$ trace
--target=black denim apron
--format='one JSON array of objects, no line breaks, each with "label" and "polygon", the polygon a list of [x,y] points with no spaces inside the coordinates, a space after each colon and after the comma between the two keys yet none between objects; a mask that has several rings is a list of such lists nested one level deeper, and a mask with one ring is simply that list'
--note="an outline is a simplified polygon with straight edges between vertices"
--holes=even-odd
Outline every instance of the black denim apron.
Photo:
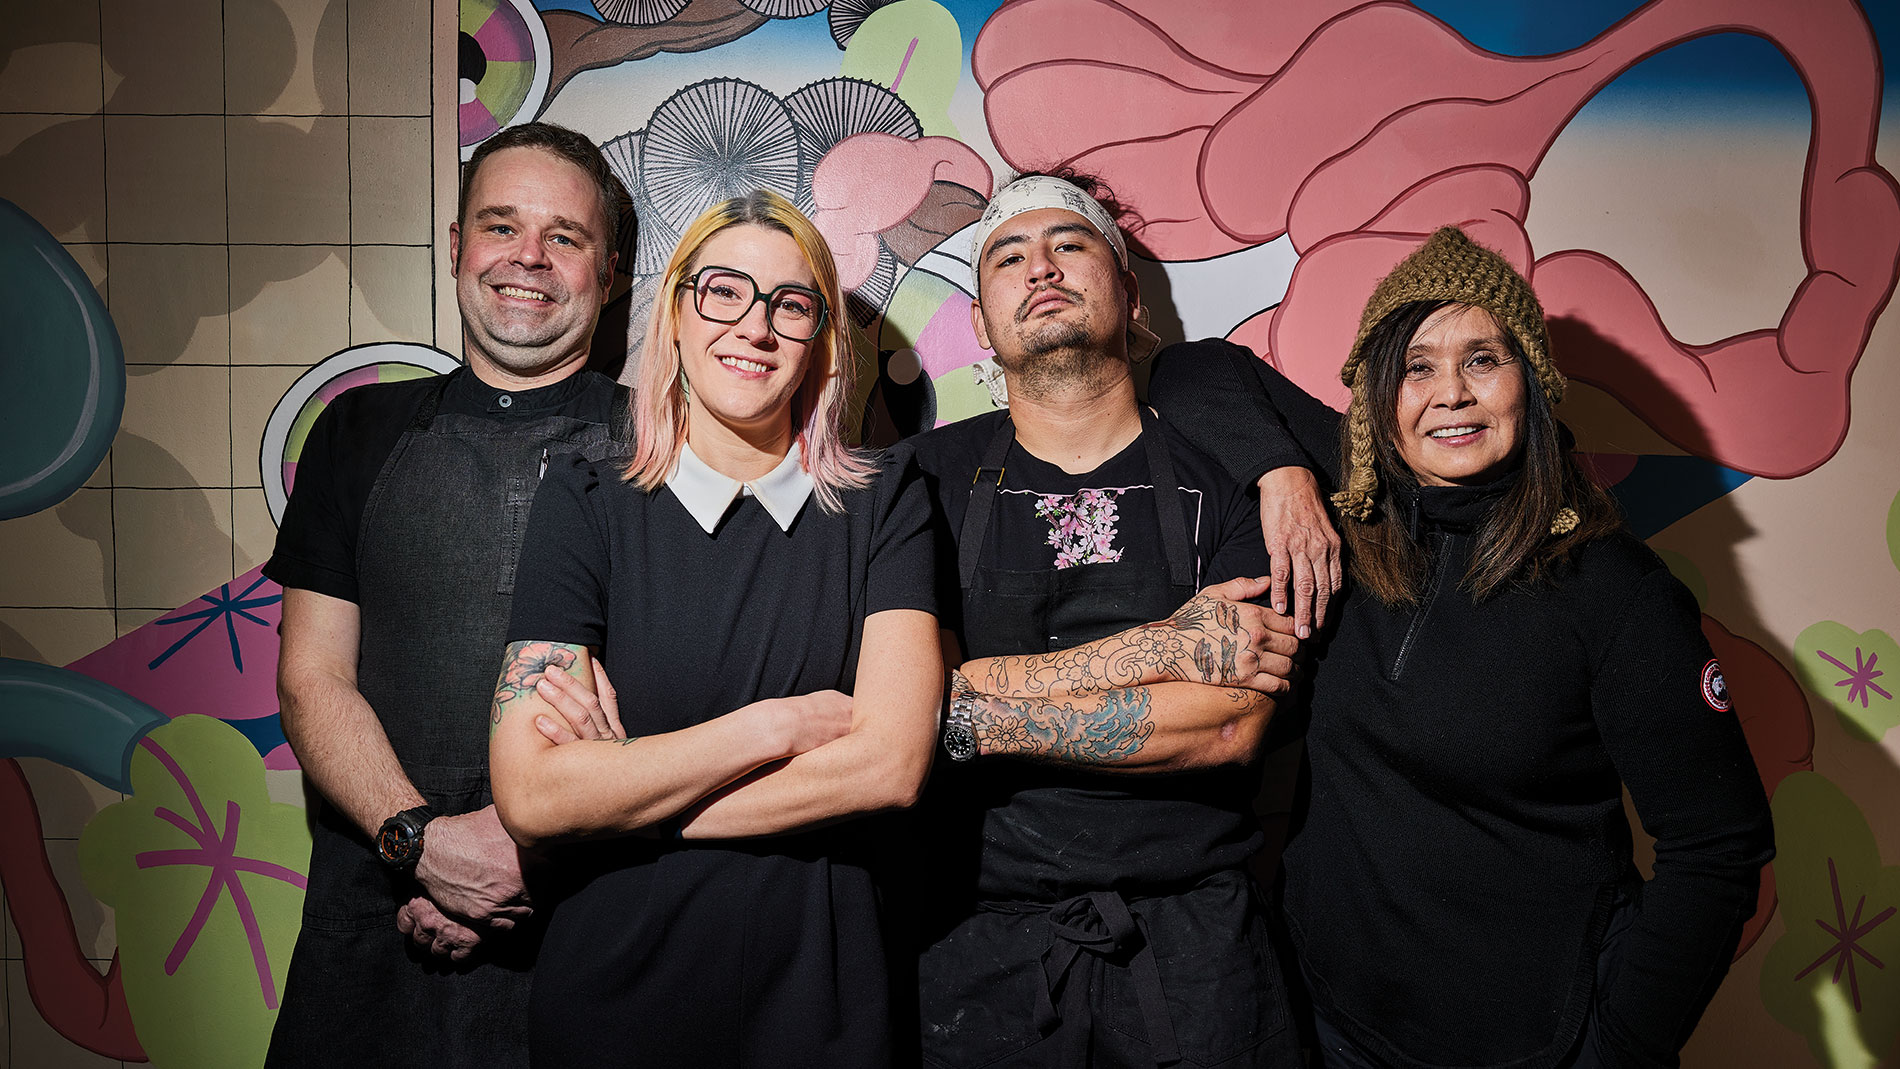
[{"label": "black denim apron", "polygon": [[[1194,837],[1195,829],[1180,827],[1180,805],[1141,797],[1166,793],[1165,777],[1103,775],[982,757],[966,766],[942,766],[943,801],[981,822],[948,838],[975,843],[977,912],[939,933],[920,964],[923,1049],[928,1064],[954,1067],[1215,1064],[1259,1046],[1267,1034],[1286,1032],[1283,995],[1252,882],[1240,871],[1195,871],[1197,856],[1157,864],[1155,846]],[[1167,570],[1108,563],[1019,571],[986,566],[981,555],[1014,430],[1007,418],[986,448],[958,540],[965,651],[969,657],[1042,653],[1069,648],[1169,615],[1198,592],[1192,543],[1163,429],[1144,407],[1142,434]],[[1051,841],[1050,829],[1090,827],[1090,842]],[[1155,886],[1157,870],[1167,870],[1171,886]]]},{"label": "black denim apron", "polygon": [[[511,420],[437,412],[450,376],[424,402],[379,473],[365,505],[357,551],[360,622],[358,689],[377,714],[406,775],[438,815],[464,814],[488,805],[488,712],[503,653],[518,557],[533,498],[550,455],[575,451],[596,459],[626,452],[613,436],[625,412],[625,392],[616,391],[613,415],[606,425],[565,415]],[[525,1010],[539,924],[487,936],[473,957],[457,966],[412,946],[395,926],[396,911],[420,890],[415,881],[386,869],[363,834],[335,806],[318,805],[303,922],[268,1063],[273,1066],[526,1066]]]}]

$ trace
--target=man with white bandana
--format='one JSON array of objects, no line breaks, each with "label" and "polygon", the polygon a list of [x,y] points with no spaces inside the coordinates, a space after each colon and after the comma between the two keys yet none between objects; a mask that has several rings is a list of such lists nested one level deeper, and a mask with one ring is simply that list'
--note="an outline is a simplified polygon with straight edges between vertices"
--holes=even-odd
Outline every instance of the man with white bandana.
[{"label": "man with white bandana", "polygon": [[1258,778],[1254,764],[1296,648],[1289,619],[1244,601],[1265,594],[1268,564],[1250,491],[1137,401],[1132,367],[1153,350],[1123,234],[1084,176],[1030,175],[1010,183],[995,195],[975,232],[973,330],[1004,372],[1011,409],[968,419],[913,440],[948,545],[939,598],[952,677],[941,760],[922,809],[920,1004],[923,1060],[935,1066],[1297,1065],[1298,1043],[1256,888],[1244,867],[1263,839],[1250,807]]}]

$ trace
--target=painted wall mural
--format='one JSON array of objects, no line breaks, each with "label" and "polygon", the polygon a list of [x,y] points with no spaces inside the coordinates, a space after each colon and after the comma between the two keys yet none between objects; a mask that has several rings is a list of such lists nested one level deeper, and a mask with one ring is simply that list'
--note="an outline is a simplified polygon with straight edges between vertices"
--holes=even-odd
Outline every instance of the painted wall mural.
[{"label": "painted wall mural", "polygon": [[[1374,282],[1437,225],[1459,223],[1530,277],[1550,314],[1554,351],[1578,388],[1565,414],[1598,477],[1697,597],[1775,813],[1781,846],[1736,962],[1684,1064],[1900,1065],[1900,686],[1899,429],[1886,410],[1900,394],[1900,327],[1888,309],[1900,272],[1900,154],[1883,59],[1900,56],[1900,11],[1854,0],[1591,0],[1531,16],[1506,1],[1014,0],[429,0],[455,27],[453,100],[436,100],[462,158],[501,127],[539,117],[579,128],[600,144],[633,200],[610,321],[629,324],[630,369],[658,273],[683,226],[713,201],[760,186],[779,190],[811,215],[837,254],[858,332],[863,436],[881,443],[1008,403],[970,328],[969,229],[1011,170],[1067,165],[1100,174],[1124,201],[1139,274],[1163,338],[1224,336],[1247,345],[1327,403],[1345,407],[1336,371]],[[61,666],[0,658],[0,875],[36,1014],[79,1050],[162,1065],[255,1065],[262,1056],[298,919],[309,838],[301,810],[272,797],[267,777],[294,773],[273,690],[280,590],[235,558],[230,580]],[[114,438],[126,385],[118,334],[83,273],[33,218],[0,200],[0,262],[23,282],[1,295],[12,323],[0,430],[0,518],[42,514],[78,492]],[[265,412],[255,464],[272,520],[280,515],[310,421],[341,391],[359,383],[445,372],[456,358],[436,346],[390,339],[313,358]],[[66,877],[49,867],[34,791],[12,757],[44,758],[126,796],[91,818],[77,844],[84,891],[116,913],[118,954],[103,972],[79,948]]]}]

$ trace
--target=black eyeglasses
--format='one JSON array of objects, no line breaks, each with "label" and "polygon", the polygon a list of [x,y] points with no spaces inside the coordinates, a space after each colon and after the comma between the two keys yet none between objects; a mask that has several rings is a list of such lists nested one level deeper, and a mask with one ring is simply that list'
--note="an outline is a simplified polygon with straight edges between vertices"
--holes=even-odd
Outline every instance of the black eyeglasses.
[{"label": "black eyeglasses", "polygon": [[780,285],[764,295],[760,293],[756,282],[743,271],[707,265],[679,285],[693,290],[696,311],[705,320],[722,323],[737,323],[749,313],[754,303],[765,302],[768,326],[776,335],[787,340],[807,341],[816,337],[823,328],[828,312],[823,296],[812,289],[792,284]]}]

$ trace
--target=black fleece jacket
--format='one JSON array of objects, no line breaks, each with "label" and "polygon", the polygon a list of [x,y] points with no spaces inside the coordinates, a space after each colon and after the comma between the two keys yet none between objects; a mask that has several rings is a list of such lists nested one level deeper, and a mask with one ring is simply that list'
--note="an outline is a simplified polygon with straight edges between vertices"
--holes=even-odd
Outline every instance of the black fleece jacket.
[{"label": "black fleece jacket", "polygon": [[[1754,909],[1760,869],[1774,854],[1767,801],[1689,593],[1638,539],[1623,533],[1587,545],[1551,584],[1507,590],[1477,604],[1461,586],[1476,527],[1502,488],[1430,488],[1397,499],[1433,560],[1428,591],[1417,608],[1392,608],[1353,590],[1314,649],[1307,742],[1311,793],[1283,859],[1286,914],[1317,1008],[1359,1042],[1397,1066],[1547,1066],[1562,1059],[1593,1009],[1606,1046],[1628,1066],[1671,1066],[1728,967],[1742,924]],[[1206,341],[1172,348],[1158,362],[1149,395],[1159,409],[1242,478],[1258,476],[1261,452],[1249,439],[1294,432],[1309,457],[1334,456],[1337,419],[1242,347]],[[1633,865],[1623,788],[1657,846],[1654,876],[1645,883]],[[1601,985],[1596,971],[1606,924],[1618,898],[1630,902],[1634,918]]]}]

